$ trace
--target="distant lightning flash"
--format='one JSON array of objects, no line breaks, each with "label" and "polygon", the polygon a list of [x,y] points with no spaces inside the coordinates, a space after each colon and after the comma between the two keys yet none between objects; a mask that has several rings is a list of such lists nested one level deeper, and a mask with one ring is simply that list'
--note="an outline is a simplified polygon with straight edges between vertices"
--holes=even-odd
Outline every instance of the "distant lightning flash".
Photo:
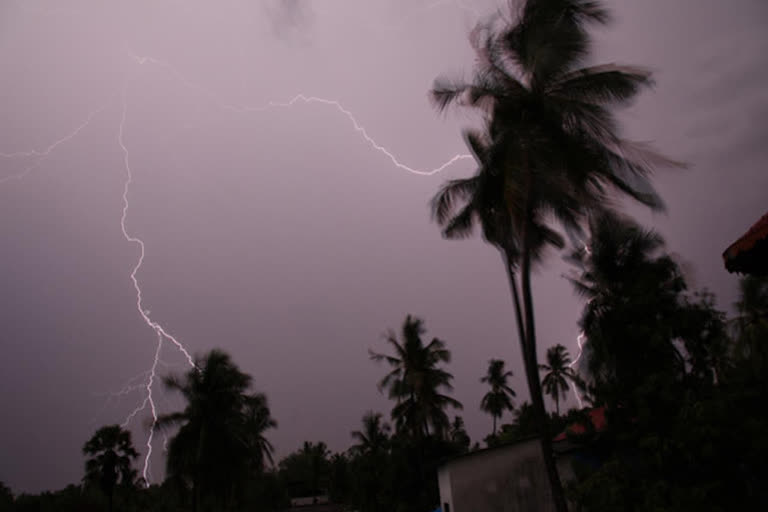
[{"label": "distant lightning flash", "polygon": [[[577,338],[578,350],[578,354],[576,358],[569,364],[569,368],[573,369],[583,355],[583,346],[587,339],[585,333],[582,331]],[[583,400],[578,391],[574,382],[571,379],[570,383],[574,394],[579,404],[579,407],[583,409],[584,405]]]},{"label": "distant lightning flash", "polygon": [[140,65],[148,63],[164,68],[180,82],[189,88],[195,90],[211,99],[219,108],[242,114],[265,111],[277,108],[289,108],[299,103],[310,104],[315,103],[332,107],[345,116],[351,123],[353,128],[367,142],[370,147],[386,156],[395,167],[415,175],[430,176],[441,172],[458,161],[472,159],[472,154],[457,154],[438,166],[431,169],[416,169],[401,162],[394,153],[371,137],[363,125],[359,122],[351,111],[342,105],[340,101],[321,97],[298,94],[289,100],[284,102],[276,101],[270,101],[261,106],[244,106],[234,105],[223,100],[216,94],[196,83],[191,81],[171,65],[161,60],[151,57],[141,57],[127,49],[128,56]]},{"label": "distant lightning flash", "polygon": [[20,180],[27,176],[37,165],[58,147],[74,138],[82,132],[91,122],[95,116],[107,107],[103,105],[101,108],[91,111],[82,123],[77,126],[74,130],[53,142],[41,150],[34,149],[26,151],[19,151],[11,153],[0,152],[0,157],[6,159],[29,158],[34,158],[34,162],[26,167],[22,172],[10,175],[0,178],[0,185],[13,179]]},{"label": "distant lightning flash", "polygon": [[[587,338],[586,333],[583,331],[577,336],[578,356],[568,365],[572,370],[579,361],[583,354],[583,348]],[[570,384],[574,394],[579,404],[580,409],[584,407],[583,400],[578,391],[574,382],[571,380]],[[584,243],[584,250],[587,255],[591,256],[591,251],[588,245]],[[594,300],[591,297],[587,302],[587,307]]]}]

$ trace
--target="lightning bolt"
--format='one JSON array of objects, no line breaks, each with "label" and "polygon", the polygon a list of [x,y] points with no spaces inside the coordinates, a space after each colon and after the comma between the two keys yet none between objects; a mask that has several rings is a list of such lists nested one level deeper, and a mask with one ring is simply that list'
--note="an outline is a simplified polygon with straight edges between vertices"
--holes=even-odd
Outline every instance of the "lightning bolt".
[{"label": "lightning bolt", "polygon": [[[371,137],[365,128],[356,118],[352,112],[336,100],[299,94],[285,102],[269,101],[264,105],[255,107],[234,105],[223,100],[216,94],[204,87],[188,79],[173,66],[161,60],[147,56],[141,57],[126,49],[129,57],[140,65],[150,64],[163,68],[186,87],[207,97],[219,108],[240,114],[262,112],[277,108],[289,108],[299,103],[308,104],[316,103],[334,108],[349,120],[354,130],[375,150],[385,155],[394,166],[415,175],[427,176],[437,174],[458,161],[473,158],[471,154],[457,154],[435,168],[429,169],[417,169],[404,164],[391,151]],[[142,472],[145,481],[149,482],[149,464],[152,452],[152,445],[157,419],[157,410],[152,394],[152,387],[156,374],[155,370],[157,365],[163,338],[170,340],[185,355],[190,366],[194,367],[194,362],[182,344],[172,336],[167,333],[161,325],[150,318],[142,303],[142,292],[136,276],[142,265],[145,255],[145,246],[142,240],[129,234],[126,228],[126,219],[129,206],[128,193],[132,178],[128,149],[124,141],[124,134],[127,111],[127,102],[124,92],[122,98],[122,112],[118,135],[118,141],[124,156],[124,165],[127,177],[123,192],[123,212],[120,223],[123,235],[127,241],[137,244],[140,249],[139,259],[130,276],[135,290],[137,299],[136,307],[144,322],[158,334],[158,346],[146,386],[146,399],[129,414],[123,424],[127,426],[138,413],[149,407],[152,415],[152,422],[149,435],[146,443],[147,449]],[[167,437],[164,442],[164,451],[167,451]]]},{"label": "lightning bolt", "polygon": [[[149,464],[151,460],[158,415],[155,398],[153,394],[163,344],[166,340],[182,353],[190,367],[195,368],[194,360],[184,345],[157,321],[152,319],[149,310],[144,308],[142,291],[138,277],[146,255],[146,248],[142,239],[130,233],[127,227],[127,219],[130,206],[129,193],[133,178],[128,147],[125,142],[125,130],[128,108],[125,88],[121,95],[121,113],[117,136],[117,142],[123,154],[123,164],[125,175],[122,197],[122,210],[120,220],[120,229],[125,240],[139,247],[139,256],[129,276],[136,294],[136,309],[144,323],[157,334],[157,343],[151,368],[141,374],[147,381],[142,384],[134,384],[136,377],[113,396],[123,396],[140,389],[144,390],[145,396],[141,403],[128,414],[122,424],[125,428],[143,411],[149,408],[152,418],[149,432],[146,442],[147,451],[143,462],[142,475],[147,484],[151,475]],[[272,109],[291,108],[299,104],[318,104],[330,107],[348,119],[354,131],[375,151],[385,156],[394,167],[415,175],[428,176],[436,174],[460,161],[472,159],[471,154],[457,154],[432,169],[418,169],[405,164],[389,149],[375,140],[358,120],[355,115],[338,100],[302,94],[298,94],[287,101],[270,101],[260,106],[242,106],[228,103],[206,88],[189,80],[171,65],[152,57],[140,57],[130,52],[129,56],[140,65],[149,63],[163,68],[174,76],[183,85],[207,97],[220,108],[242,114],[262,112]],[[11,160],[18,159],[33,159],[31,163],[21,172],[0,178],[0,185],[13,179],[21,180],[57,149],[82,133],[91,123],[112,101],[90,112],[83,121],[73,129],[44,148],[13,152],[0,152],[0,158]],[[164,434],[163,450],[167,452],[168,440]],[[443,2],[435,2],[434,7]]]},{"label": "lightning bolt", "polygon": [[[569,364],[569,368],[573,369],[578,362],[582,356],[583,352],[583,346],[587,339],[585,334],[583,331],[577,336],[578,353],[577,357]],[[584,407],[583,399],[580,395],[574,382],[571,379],[570,383],[573,393],[576,398],[580,409]]]},{"label": "lightning bolt", "polygon": [[[568,366],[572,369],[577,365],[583,354],[583,347],[587,340],[586,332],[582,331],[577,337],[578,355]],[[573,393],[576,398],[580,408],[584,408],[583,400],[578,391],[574,382],[571,380],[570,382]],[[584,243],[584,251],[589,256],[593,255],[588,245]],[[587,302],[587,307],[595,299],[591,298]]]},{"label": "lightning bolt", "polygon": [[[140,380],[145,380],[148,378],[150,371],[146,370],[128,379],[122,387],[118,391],[114,391],[103,393],[94,393],[94,396],[99,397],[106,397],[107,404],[113,399],[119,398],[130,395],[134,392],[145,388],[146,383],[143,382],[138,384],[135,383]],[[177,366],[176,364],[169,364],[160,359],[158,365],[168,369],[169,368]]]},{"label": "lightning bolt", "polygon": [[202,86],[189,80],[173,66],[161,60],[148,56],[141,57],[127,49],[128,56],[140,65],[149,63],[165,69],[186,87],[194,90],[210,98],[219,108],[241,114],[260,112],[278,108],[289,108],[299,103],[308,104],[320,104],[331,107],[346,117],[350,122],[354,130],[364,139],[366,143],[376,151],[382,154],[397,168],[416,175],[429,176],[439,173],[459,161],[474,159],[471,154],[456,154],[441,164],[431,169],[417,169],[402,163],[393,152],[375,140],[349,109],[345,108],[339,100],[299,94],[287,101],[270,101],[260,106],[250,106],[234,105],[223,100],[216,94]]},{"label": "lightning bolt", "polygon": [[158,341],[153,363],[150,369],[146,387],[146,398],[142,404],[131,412],[122,425],[123,428],[127,427],[130,422],[137,414],[145,409],[149,405],[152,416],[152,421],[146,443],[147,451],[145,455],[142,473],[143,480],[149,484],[149,463],[151,459],[153,448],[152,444],[158,417],[157,410],[153,397],[153,386],[163,341],[163,335],[158,330],[157,335]]},{"label": "lightning bolt", "polygon": [[118,135],[118,142],[124,154],[123,162],[126,174],[122,197],[123,203],[122,215],[120,221],[121,230],[126,241],[136,244],[140,249],[139,258],[130,275],[136,294],[136,308],[143,320],[149,327],[157,332],[159,336],[172,342],[183,354],[191,367],[195,366],[193,359],[182,343],[164,329],[162,325],[150,318],[149,311],[143,308],[143,302],[142,291],[137,278],[137,274],[143,263],[145,256],[145,244],[140,238],[130,235],[126,227],[126,221],[129,208],[128,192],[133,180],[133,176],[129,161],[129,151],[124,141],[124,130],[127,113],[127,102],[124,92],[122,98],[122,112]]},{"label": "lightning bolt", "polygon": [[146,384],[146,398],[140,405],[129,414],[122,425],[127,426],[134,417],[149,405],[152,417],[152,421],[146,443],[147,448],[142,473],[144,480],[149,483],[149,464],[152,453],[152,443],[158,418],[157,410],[153,396],[153,386],[156,376],[156,372],[164,339],[170,341],[185,357],[190,367],[195,368],[194,360],[182,343],[166,331],[160,323],[151,319],[149,311],[144,309],[142,291],[137,276],[142,266],[145,256],[145,243],[139,238],[128,233],[126,225],[126,220],[129,208],[128,195],[133,176],[129,160],[129,151],[124,140],[125,125],[127,116],[127,101],[124,89],[122,95],[122,110],[118,133],[118,141],[123,153],[123,162],[126,175],[122,196],[123,206],[120,222],[121,230],[125,240],[138,246],[140,250],[140,255],[130,275],[136,294],[136,308],[140,316],[149,327],[156,332],[158,340],[153,362],[149,372],[149,377]]},{"label": "lightning bolt", "polygon": [[11,153],[0,152],[0,157],[6,159],[29,158],[34,158],[34,162],[26,167],[22,172],[10,175],[0,178],[0,185],[12,180],[20,180],[24,178],[48,156],[56,149],[77,136],[90,124],[94,117],[106,108],[106,105],[95,110],[91,111],[82,123],[78,125],[70,132],[58,139],[41,150],[34,149],[26,151],[19,151]]}]

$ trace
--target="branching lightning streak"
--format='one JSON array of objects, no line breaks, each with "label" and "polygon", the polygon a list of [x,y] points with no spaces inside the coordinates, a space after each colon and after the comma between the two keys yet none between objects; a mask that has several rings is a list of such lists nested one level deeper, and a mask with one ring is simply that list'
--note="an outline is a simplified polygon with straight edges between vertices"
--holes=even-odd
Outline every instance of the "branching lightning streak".
[{"label": "branching lightning streak", "polygon": [[8,159],[21,158],[35,158],[34,162],[28,166],[21,172],[0,178],[0,185],[12,179],[21,180],[45,158],[58,147],[77,136],[84,129],[91,123],[92,119],[106,107],[104,106],[96,110],[91,111],[83,122],[77,126],[74,130],[55,141],[42,150],[33,149],[28,151],[21,151],[10,153],[0,152],[0,157]]},{"label": "branching lightning streak", "polygon": [[154,427],[154,423],[157,419],[156,414],[156,408],[152,394],[152,386],[156,375],[156,371],[159,360],[159,356],[162,346],[162,335],[158,333],[158,345],[155,352],[155,357],[152,365],[146,373],[148,377],[145,383],[138,386],[139,389],[143,389],[147,392],[145,398],[140,405],[135,408],[126,418],[121,425],[123,428],[127,427],[137,414],[143,410],[149,405],[152,412],[153,422],[150,432],[150,438]]},{"label": "branching lightning streak", "polygon": [[140,315],[147,325],[161,336],[170,341],[183,353],[190,366],[195,367],[193,359],[182,343],[169,333],[157,322],[151,319],[142,304],[142,291],[137,278],[137,274],[143,263],[145,256],[145,244],[140,238],[130,235],[126,227],[126,220],[129,207],[128,194],[133,177],[129,162],[129,151],[124,142],[124,128],[127,112],[127,101],[123,93],[123,106],[118,135],[118,142],[124,154],[123,160],[127,177],[124,186],[122,198],[123,206],[120,223],[123,236],[129,242],[137,244],[140,249],[140,256],[130,275],[137,297],[136,306]]},{"label": "branching lightning streak", "polygon": [[146,444],[147,448],[142,473],[144,480],[148,482],[149,463],[152,452],[152,443],[158,418],[157,411],[152,393],[157,368],[164,338],[170,341],[182,352],[191,367],[195,367],[194,360],[182,343],[164,329],[160,324],[149,317],[149,312],[143,308],[142,299],[142,291],[138,281],[137,274],[143,263],[145,255],[145,244],[141,239],[128,233],[126,226],[126,220],[129,207],[128,194],[133,177],[129,162],[129,152],[124,140],[124,131],[127,114],[127,102],[124,90],[122,96],[122,110],[118,133],[118,142],[123,152],[123,160],[126,176],[122,197],[123,201],[123,206],[120,224],[123,236],[129,242],[137,244],[140,249],[140,256],[130,275],[136,294],[136,308],[145,323],[157,333],[158,342],[146,387],[146,397],[143,403],[130,413],[123,425],[127,426],[133,417],[149,405],[152,416],[152,421]]},{"label": "branching lightning streak", "polygon": [[414,174],[427,176],[436,174],[460,160],[469,159],[474,158],[469,154],[457,154],[439,166],[429,170],[421,170],[413,168],[402,163],[386,148],[378,143],[369,135],[364,127],[357,121],[352,112],[345,108],[339,101],[317,97],[299,94],[287,102],[280,102],[270,101],[266,106],[262,107],[240,109],[237,111],[246,112],[254,112],[263,111],[273,108],[286,108],[291,107],[298,102],[309,103],[318,103],[334,107],[348,118],[357,132],[376,150],[382,153],[398,168]]},{"label": "branching lightning streak", "polygon": [[438,166],[431,169],[424,170],[411,167],[401,162],[391,151],[371,137],[363,125],[359,122],[351,111],[342,105],[341,101],[302,94],[298,94],[286,102],[270,101],[261,106],[238,106],[223,101],[219,96],[200,85],[189,80],[171,65],[167,63],[152,57],[140,57],[128,50],[129,56],[140,65],[148,63],[164,68],[168,71],[187,87],[198,91],[209,98],[219,107],[233,112],[242,114],[254,112],[262,112],[277,108],[289,108],[299,103],[310,104],[314,103],[333,107],[350,121],[355,131],[375,150],[385,155],[395,167],[416,175],[430,176],[441,172],[458,161],[472,159],[472,154],[457,154]]},{"label": "branching lightning streak", "polygon": [[[147,378],[146,383],[138,385],[130,384],[111,396],[126,395],[139,389],[144,389],[146,393],[144,400],[127,415],[121,426],[127,427],[139,413],[149,407],[152,415],[152,420],[146,444],[147,448],[141,476],[148,482],[150,474],[149,464],[152,453],[152,444],[158,417],[157,409],[153,393],[163,342],[167,339],[182,353],[191,367],[195,367],[194,360],[184,345],[159,323],[151,318],[149,310],[144,308],[142,291],[137,275],[143,264],[145,256],[145,245],[142,239],[129,233],[126,224],[130,204],[128,198],[133,176],[129,160],[129,151],[124,139],[128,106],[125,91],[123,89],[121,114],[117,139],[123,154],[123,164],[126,175],[122,196],[123,205],[120,220],[121,231],[125,240],[139,247],[139,257],[130,274],[130,278],[136,293],[136,308],[144,323],[156,333],[158,340],[151,369],[141,374]],[[189,80],[172,66],[153,57],[139,57],[129,52],[130,57],[139,64],[150,63],[165,69],[184,85],[210,98],[218,107],[240,114],[265,111],[278,108],[289,108],[299,103],[325,105],[335,109],[349,120],[353,128],[371,148],[385,156],[395,167],[416,175],[429,176],[440,172],[459,161],[474,158],[469,154],[457,154],[435,168],[429,169],[416,169],[401,162],[393,152],[377,142],[351,112],[340,101],[321,97],[298,94],[288,101],[270,101],[259,107],[234,105],[226,102],[213,92]],[[108,104],[89,113],[85,120],[71,131],[42,149],[12,152],[0,152],[0,159],[34,159],[22,172],[0,178],[0,185],[12,179],[21,180],[55,150],[77,136],[91,123],[95,116],[105,109]],[[164,434],[163,450],[167,451],[168,440]]]},{"label": "branching lightning streak", "polygon": [[[578,362],[582,356],[583,350],[583,345],[586,340],[586,334],[582,331],[577,338],[578,350],[578,354],[576,358],[569,364],[569,368],[573,369]],[[583,400],[578,391],[576,385],[572,379],[570,383],[573,393],[576,398],[580,408],[584,408]]]},{"label": "branching lightning streak", "polygon": [[[577,357],[568,365],[572,370],[577,365],[583,354],[583,348],[584,344],[587,340],[586,333],[583,331],[578,335],[577,340],[578,352]],[[570,383],[574,394],[579,404],[580,409],[584,407],[583,400],[579,393],[573,380],[571,380]],[[591,256],[591,251],[588,245],[584,244],[584,250],[586,254]],[[593,300],[591,297],[587,302],[587,307]]]}]

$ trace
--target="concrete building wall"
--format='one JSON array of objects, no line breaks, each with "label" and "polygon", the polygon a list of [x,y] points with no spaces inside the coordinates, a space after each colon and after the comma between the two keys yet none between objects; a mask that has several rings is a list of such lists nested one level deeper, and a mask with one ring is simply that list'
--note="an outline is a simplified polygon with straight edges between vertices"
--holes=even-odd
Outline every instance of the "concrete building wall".
[{"label": "concrete building wall", "polygon": [[442,512],[453,512],[455,508],[453,502],[451,490],[450,471],[444,466],[438,470],[438,482],[440,494]]},{"label": "concrete building wall", "polygon": [[[502,447],[480,451],[458,458],[443,465],[438,472],[438,478],[443,512],[509,512],[528,511],[545,512],[554,511],[548,480],[539,441],[536,438]],[[563,460],[558,464],[561,476],[565,481],[572,476],[568,460]]]}]

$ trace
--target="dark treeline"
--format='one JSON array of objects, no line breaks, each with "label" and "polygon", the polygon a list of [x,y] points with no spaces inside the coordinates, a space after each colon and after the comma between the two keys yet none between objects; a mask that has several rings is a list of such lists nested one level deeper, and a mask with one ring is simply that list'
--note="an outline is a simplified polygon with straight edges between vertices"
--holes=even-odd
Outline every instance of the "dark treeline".
[{"label": "dark treeline", "polygon": [[[582,447],[588,463],[576,465],[577,478],[564,486],[572,510],[730,510],[732,503],[766,504],[761,484],[767,476],[763,458],[768,447],[768,415],[760,402],[768,388],[768,278],[749,277],[741,280],[737,314],[732,319],[714,308],[711,294],[688,292],[680,269],[664,251],[661,237],[619,216],[608,214],[595,220],[588,248],[573,252],[573,286],[587,298],[581,321],[587,341],[576,373],[570,365],[570,355],[561,344],[549,348],[539,373],[553,408],[547,416],[549,432],[568,432],[568,438]],[[447,414],[463,407],[451,396],[450,352],[441,339],[426,340],[423,321],[408,315],[398,334],[389,331],[384,352],[370,352],[370,358],[385,368],[378,387],[393,401],[388,420],[382,412],[364,411],[358,429],[351,432],[349,449],[333,454],[323,441],[308,441],[281,460],[274,461],[267,433],[276,426],[264,394],[249,392],[250,379],[222,351],[212,350],[183,376],[166,375],[164,385],[183,394],[185,409],[159,417],[158,426],[170,434],[164,482],[148,486],[137,474],[138,456],[129,433],[117,425],[103,426],[84,444],[85,470],[82,482],[57,492],[15,496],[0,484],[0,511],[215,511],[281,511],[294,504],[333,503],[341,510],[380,511],[433,511],[439,504],[436,471],[439,464],[461,454],[541,435],[538,417],[530,402],[515,403],[514,377],[501,359],[491,359],[485,373],[477,372],[488,391],[474,407],[489,414],[488,433],[482,443],[470,441],[461,416]],[[590,407],[560,413],[560,404],[573,383]],[[605,407],[607,426],[596,432],[585,412],[594,407]],[[571,435],[567,428],[580,423],[587,427],[583,433]],[[497,426],[506,413],[513,421]]]},{"label": "dark treeline", "polygon": [[[118,426],[100,428],[84,445],[85,469],[83,481],[58,492],[16,496],[0,485],[0,510],[38,511],[139,510],[196,511],[284,510],[297,505],[328,501],[345,510],[427,512],[440,506],[436,469],[444,461],[466,452],[537,437],[555,510],[682,511],[768,509],[764,483],[768,475],[768,411],[763,404],[768,388],[768,277],[741,278],[737,314],[731,318],[715,308],[715,299],[709,292],[690,290],[678,264],[666,251],[662,238],[614,209],[626,198],[655,210],[664,208],[649,179],[655,168],[682,166],[645,146],[621,138],[614,112],[652,82],[649,73],[637,67],[591,63],[589,27],[608,23],[610,15],[597,0],[531,0],[513,3],[512,16],[498,16],[478,26],[469,39],[477,54],[476,70],[469,81],[437,79],[430,96],[439,111],[453,105],[479,112],[482,124],[463,133],[478,166],[473,176],[444,183],[432,201],[432,214],[446,238],[466,238],[477,228],[487,243],[500,253],[511,294],[510,318],[514,321],[528,402],[517,403],[514,378],[502,359],[493,359],[476,373],[488,392],[471,408],[488,413],[488,435],[481,441],[471,441],[457,412],[465,406],[452,397],[451,354],[444,340],[427,337],[423,320],[410,315],[369,356],[382,372],[379,388],[393,403],[390,412],[361,411],[361,423],[350,435],[350,448],[333,454],[321,440],[308,440],[281,461],[273,461],[269,433],[276,426],[265,395],[251,390],[251,380],[221,351],[208,352],[186,375],[165,377],[165,385],[184,396],[185,409],[161,417],[157,425],[170,436],[164,482],[148,486],[136,476],[137,454],[127,433]],[[579,323],[585,343],[578,362],[554,339],[541,355],[535,328],[531,274],[534,267],[545,269],[546,257],[559,250],[573,267],[568,280],[585,302]],[[562,432],[581,454],[574,464],[575,479],[563,483],[556,467],[553,440]],[[571,385],[588,407],[561,412]],[[606,423],[597,428],[589,415],[602,410]]]},{"label": "dark treeline", "polygon": [[[462,404],[450,397],[452,375],[445,368],[451,357],[444,341],[435,338],[425,342],[425,326],[420,318],[407,316],[398,334],[391,330],[386,337],[388,352],[371,351],[370,358],[387,366],[378,388],[392,399],[391,426],[382,413],[364,412],[359,429],[350,432],[351,446],[342,453],[331,453],[323,441],[309,441],[275,464],[272,458],[272,447],[265,435],[278,425],[271,416],[265,394],[250,392],[251,378],[237,367],[227,354],[217,349],[194,361],[196,366],[183,375],[167,375],[163,380],[167,389],[180,392],[187,403],[183,410],[160,416],[155,427],[171,433],[166,459],[166,477],[162,484],[147,485],[137,473],[138,455],[129,432],[117,425],[102,426],[84,445],[85,471],[82,483],[54,493],[14,496],[3,486],[3,509],[23,511],[114,510],[191,510],[196,511],[283,510],[291,507],[291,499],[303,499],[303,504],[329,501],[359,510],[425,510],[439,502],[435,469],[442,460],[469,451],[471,443],[460,416],[449,417],[448,409],[462,409]],[[492,361],[489,375],[495,377],[494,368],[503,367],[503,361]],[[490,380],[492,387],[483,404],[497,392],[495,379]],[[506,383],[500,392],[515,394]],[[492,407],[494,420],[504,412]],[[504,403],[506,410],[515,408],[509,399]],[[501,374],[505,382],[510,373]]]}]

